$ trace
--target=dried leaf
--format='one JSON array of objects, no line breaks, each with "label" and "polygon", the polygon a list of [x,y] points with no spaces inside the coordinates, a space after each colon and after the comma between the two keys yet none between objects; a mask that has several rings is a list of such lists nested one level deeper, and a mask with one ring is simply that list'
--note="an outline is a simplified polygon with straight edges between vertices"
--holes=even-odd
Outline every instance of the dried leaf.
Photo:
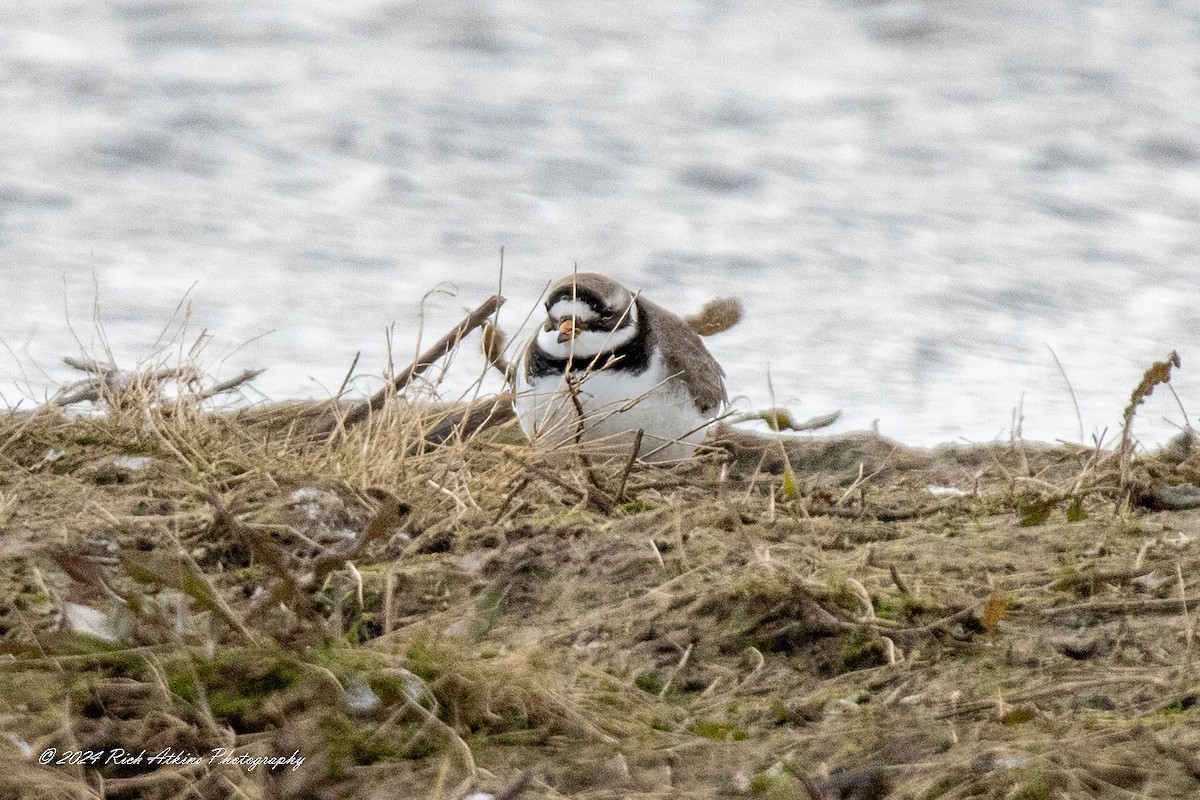
[{"label": "dried leaf", "polygon": [[774,407],[762,412],[762,418],[772,431],[778,432],[785,429],[789,430],[794,429],[796,423],[788,410],[782,408]]},{"label": "dried leaf", "polygon": [[989,632],[994,631],[1001,620],[1007,619],[1007,601],[1004,592],[998,588],[994,588],[991,593],[984,608],[980,621],[983,627]]},{"label": "dried leaf", "polygon": [[1129,469],[1133,448],[1132,425],[1136,409],[1153,391],[1156,386],[1170,381],[1172,367],[1181,368],[1181,359],[1173,349],[1168,355],[1166,360],[1156,362],[1145,372],[1141,381],[1131,394],[1129,405],[1124,410],[1120,451],[1121,457],[1121,484],[1123,488],[1127,486],[1130,478]]},{"label": "dried leaf", "polygon": [[1153,391],[1156,386],[1170,381],[1172,367],[1181,368],[1181,359],[1175,351],[1171,351],[1166,360],[1155,362],[1150,368],[1146,370],[1141,381],[1131,394],[1131,401],[1125,412],[1125,417],[1127,421],[1132,417],[1136,406],[1141,404]]},{"label": "dried leaf", "polygon": [[63,551],[57,551],[50,554],[56,565],[76,582],[107,592],[109,588],[102,569],[93,561],[83,556]]},{"label": "dried leaf", "polygon": [[372,496],[380,503],[377,513],[369,524],[361,541],[360,546],[384,537],[399,525],[401,518],[411,510],[407,504],[402,503],[393,495],[385,490],[376,488],[371,491]]},{"label": "dried leaf", "polygon": [[504,358],[504,352],[507,342],[507,337],[504,332],[495,327],[489,322],[485,322],[482,326],[482,350],[489,364],[503,373],[507,373],[511,364]]},{"label": "dried leaf", "polygon": [[789,463],[785,468],[783,475],[782,486],[782,491],[784,499],[790,501],[794,500],[799,496],[798,479],[796,474]]}]

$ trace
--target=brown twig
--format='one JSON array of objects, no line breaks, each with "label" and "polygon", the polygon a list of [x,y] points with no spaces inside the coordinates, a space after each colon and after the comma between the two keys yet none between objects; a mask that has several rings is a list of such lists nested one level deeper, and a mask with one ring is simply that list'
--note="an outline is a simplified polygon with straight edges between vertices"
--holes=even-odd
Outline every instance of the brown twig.
[{"label": "brown twig", "polygon": [[448,333],[424,352],[389,384],[367,400],[350,407],[343,415],[334,407],[317,427],[316,434],[331,439],[341,430],[366,419],[373,413],[381,409],[389,396],[402,390],[411,380],[424,372],[433,364],[455,348],[467,334],[486,323],[504,302],[504,297],[494,295],[473,311]]},{"label": "brown twig", "polygon": [[200,393],[195,399],[202,400],[209,399],[218,395],[232,391],[251,381],[266,371],[264,367],[257,369],[248,369],[233,378],[218,383]]},{"label": "brown twig", "polygon": [[361,351],[357,351],[337,391],[334,395],[335,399],[340,398],[343,394],[353,377],[355,368],[356,368],[361,356]]},{"label": "brown twig", "polygon": [[387,635],[394,630],[396,621],[395,608],[396,572],[392,569],[388,569],[385,579],[384,600],[384,614],[383,635]]},{"label": "brown twig", "polygon": [[623,471],[616,497],[620,503],[625,500],[625,492],[628,479],[639,454],[645,431],[643,429],[639,429],[636,434],[632,449],[628,460]]},{"label": "brown twig", "polygon": [[726,421],[729,425],[752,421],[764,421],[772,431],[778,432],[783,430],[800,431],[808,431],[817,430],[834,424],[842,416],[840,410],[827,414],[816,416],[802,422],[797,422],[790,412],[786,408],[778,407],[772,407],[764,410],[745,412],[730,416]]},{"label": "brown twig", "polygon": [[79,371],[91,373],[98,375],[104,375],[110,372],[117,371],[117,369],[114,365],[104,364],[92,359],[79,359],[69,356],[65,356],[62,360],[64,363]]},{"label": "brown twig", "polygon": [[466,440],[487,428],[503,424],[515,418],[514,398],[511,394],[505,393],[475,403],[465,408],[450,412],[427,432],[424,437],[425,442],[434,445],[440,445],[454,439]]},{"label": "brown twig", "polygon": [[112,396],[141,382],[153,384],[168,380],[189,381],[199,378],[192,367],[164,368],[152,371],[127,371],[92,360],[82,360],[64,356],[63,360],[68,366],[93,376],[64,387],[51,401],[58,406],[66,406],[86,401],[95,403]]}]

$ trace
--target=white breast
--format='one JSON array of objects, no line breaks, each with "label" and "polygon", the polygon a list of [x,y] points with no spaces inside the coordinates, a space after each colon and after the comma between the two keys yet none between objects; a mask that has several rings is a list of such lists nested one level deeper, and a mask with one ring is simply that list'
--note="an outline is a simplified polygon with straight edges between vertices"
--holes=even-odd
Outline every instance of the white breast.
[{"label": "white breast", "polygon": [[588,373],[575,373],[577,407],[563,375],[557,374],[526,381],[522,369],[516,407],[522,428],[531,440],[543,446],[553,447],[579,439],[587,441],[604,440],[627,452],[638,429],[645,431],[640,453],[645,458],[658,461],[677,460],[691,456],[697,444],[704,439],[709,418],[701,414],[681,381],[672,380],[657,352],[644,372],[633,374],[616,369],[598,369]]}]

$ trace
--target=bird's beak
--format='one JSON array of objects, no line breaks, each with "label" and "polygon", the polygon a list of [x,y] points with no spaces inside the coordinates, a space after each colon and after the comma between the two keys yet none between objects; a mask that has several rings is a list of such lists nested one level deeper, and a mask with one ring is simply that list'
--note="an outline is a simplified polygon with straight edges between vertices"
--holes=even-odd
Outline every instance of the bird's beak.
[{"label": "bird's beak", "polygon": [[563,320],[559,327],[558,342],[563,343],[574,338],[576,331],[575,323],[573,319],[570,318]]}]

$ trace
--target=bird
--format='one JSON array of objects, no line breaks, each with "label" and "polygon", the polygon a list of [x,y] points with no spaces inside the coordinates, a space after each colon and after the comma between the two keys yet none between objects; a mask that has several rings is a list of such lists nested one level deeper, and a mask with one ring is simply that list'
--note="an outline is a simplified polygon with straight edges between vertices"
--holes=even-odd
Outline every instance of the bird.
[{"label": "bird", "polygon": [[546,320],[530,341],[516,366],[515,408],[522,430],[533,443],[550,448],[574,441],[602,440],[626,448],[643,431],[639,454],[646,461],[678,461],[691,457],[728,400],[722,368],[704,345],[692,324],[603,274],[580,271],[554,283],[545,295]]}]

